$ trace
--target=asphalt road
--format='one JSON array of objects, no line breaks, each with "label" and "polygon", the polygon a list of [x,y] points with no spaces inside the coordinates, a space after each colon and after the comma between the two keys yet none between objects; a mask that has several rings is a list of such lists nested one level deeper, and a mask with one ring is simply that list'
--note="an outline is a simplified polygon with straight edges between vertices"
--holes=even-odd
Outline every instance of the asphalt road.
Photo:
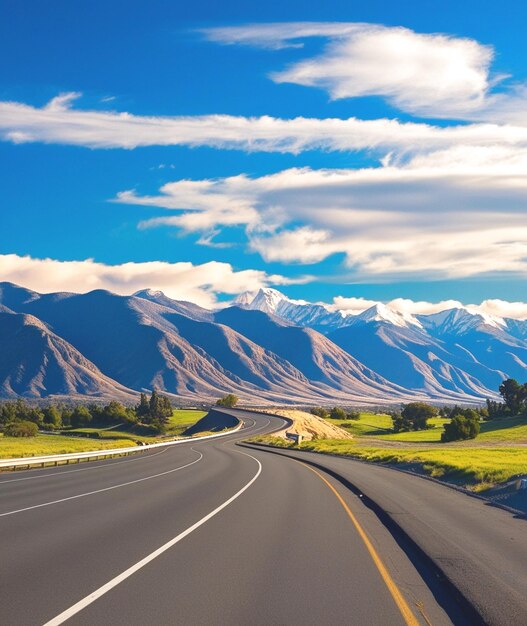
[{"label": "asphalt road", "polygon": [[[116,460],[6,474],[0,476],[0,624],[8,626],[43,624],[154,624],[221,625],[350,624],[360,626],[441,625],[475,623],[413,547],[392,534],[360,497],[328,473],[266,450],[237,446],[238,441],[282,426],[280,418],[239,412],[246,425],[240,432],[222,438],[158,449],[152,452]],[[411,506],[411,497],[399,480],[408,476],[384,469],[389,475],[373,479],[372,490],[385,481],[393,506]],[[356,465],[365,474],[357,480],[370,480],[363,464],[327,457],[323,463],[344,465],[339,471],[357,474]],[[443,519],[448,521],[450,494],[480,503],[441,486],[446,502]],[[427,505],[418,492],[413,503],[422,509]],[[438,486],[414,478],[420,483],[432,490]],[[501,621],[509,626],[526,622]],[[517,576],[515,560],[510,575]]]}]

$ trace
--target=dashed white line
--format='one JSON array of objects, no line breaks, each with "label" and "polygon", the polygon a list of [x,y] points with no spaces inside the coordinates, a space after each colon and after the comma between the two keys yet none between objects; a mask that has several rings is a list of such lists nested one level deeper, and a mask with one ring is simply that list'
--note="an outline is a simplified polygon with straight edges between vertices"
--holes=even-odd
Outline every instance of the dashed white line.
[{"label": "dashed white line", "polygon": [[97,494],[138,483],[160,477],[178,471],[195,464],[203,459],[203,454],[191,447],[191,451],[199,453],[199,458],[187,464],[164,472],[119,484],[104,488],[60,499],[39,504],[11,511],[0,514],[0,517],[8,516],[23,512],[57,504],[68,501]]}]

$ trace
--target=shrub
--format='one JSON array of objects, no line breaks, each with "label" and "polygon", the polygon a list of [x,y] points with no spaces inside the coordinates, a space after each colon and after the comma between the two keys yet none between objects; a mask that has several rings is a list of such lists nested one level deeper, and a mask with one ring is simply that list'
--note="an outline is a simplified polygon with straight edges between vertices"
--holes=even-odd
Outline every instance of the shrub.
[{"label": "shrub", "polygon": [[4,436],[15,437],[32,437],[36,436],[38,432],[38,428],[37,424],[31,421],[24,421],[12,422],[5,427],[4,432]]},{"label": "shrub", "polygon": [[428,419],[438,415],[438,409],[432,406],[422,402],[414,402],[406,405],[400,414],[396,414],[392,416],[394,432],[415,431],[428,429]]},{"label": "shrub", "polygon": [[333,419],[341,420],[345,420],[346,418],[346,413],[342,408],[338,407],[333,407],[330,413],[330,417]]},{"label": "shrub", "polygon": [[349,411],[346,416],[346,419],[353,420],[360,420],[360,413],[359,411],[355,411],[351,410],[353,411]]},{"label": "shrub", "polygon": [[236,395],[231,393],[232,394],[227,394],[221,398],[217,400],[216,405],[219,406],[230,408],[234,407],[238,403],[239,399]]},{"label": "shrub", "polygon": [[441,441],[446,442],[471,439],[476,438],[480,431],[480,425],[479,416],[474,411],[474,416],[466,416],[462,414],[455,415],[448,424],[445,424],[444,431],[441,436]]},{"label": "shrub", "polygon": [[328,410],[322,407],[314,407],[309,411],[314,415],[325,419],[331,416]]}]

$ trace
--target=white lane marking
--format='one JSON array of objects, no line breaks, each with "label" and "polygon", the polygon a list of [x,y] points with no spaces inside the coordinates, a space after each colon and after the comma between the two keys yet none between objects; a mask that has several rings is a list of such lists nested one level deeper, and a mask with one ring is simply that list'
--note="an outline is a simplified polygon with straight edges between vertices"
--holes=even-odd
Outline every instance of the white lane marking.
[{"label": "white lane marking", "polygon": [[104,585],[81,600],[54,618],[44,624],[43,626],[58,626],[81,611],[89,605],[121,583],[175,545],[228,506],[247,490],[257,479],[261,473],[262,467],[260,461],[251,455],[237,451],[238,453],[249,457],[256,461],[258,468],[257,472],[249,482],[231,497],[204,517],[181,533],[144,558],[108,582]]},{"label": "white lane marking", "polygon": [[167,475],[193,465],[198,462],[203,458],[203,454],[192,447],[191,450],[200,455],[199,458],[188,464],[160,473],[131,481],[92,491],[64,498],[27,507],[12,511],[1,513],[0,517],[12,515],[23,512],[64,502],[105,492],[145,481]]},{"label": "white lane marking", "polygon": [[0,480],[0,486],[7,483],[31,480],[46,477],[53,477],[60,476],[71,473],[90,471],[109,466],[115,466],[124,463],[129,463],[152,458],[166,452],[169,448],[167,447],[160,451],[153,454],[131,459],[117,460],[111,463],[106,463],[86,468],[63,471],[64,472],[54,472],[46,474],[41,474],[34,476],[20,478],[7,480]]},{"label": "white lane marking", "polygon": [[[100,464],[92,467],[58,472],[54,472],[46,474],[41,474],[34,476],[5,480],[0,480],[0,486],[7,483],[31,480],[46,477],[50,477],[61,476],[65,474],[88,471],[99,469],[99,468],[109,466],[119,465],[126,462],[128,463],[155,457],[167,451],[170,448],[166,447],[160,452],[144,456],[140,458],[129,459],[118,461],[111,463]],[[242,428],[239,432],[253,427]],[[251,418],[254,426],[256,424],[255,420]],[[268,419],[268,425],[270,422]],[[261,428],[257,429],[261,431]],[[191,440],[189,440],[190,444]]]},{"label": "white lane marking", "polygon": [[[265,428],[271,423],[271,419],[267,419],[267,423],[260,427],[251,431],[251,432],[246,434],[252,434],[257,432]],[[250,427],[247,428],[248,430],[253,428],[256,424],[258,422],[252,418],[245,418],[247,419],[251,419],[253,423]],[[232,443],[232,440],[229,440],[222,443],[222,447],[225,447],[227,444]],[[243,439],[243,437],[239,437],[234,441],[238,441],[241,439]]]}]

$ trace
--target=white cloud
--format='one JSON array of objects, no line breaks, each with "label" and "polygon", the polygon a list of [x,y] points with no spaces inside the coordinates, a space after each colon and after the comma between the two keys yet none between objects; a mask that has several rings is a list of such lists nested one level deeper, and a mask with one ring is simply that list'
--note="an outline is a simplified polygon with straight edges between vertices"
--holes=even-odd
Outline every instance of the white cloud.
[{"label": "white cloud", "polygon": [[398,153],[426,151],[460,145],[494,146],[498,144],[527,146],[527,128],[520,125],[474,124],[445,127],[386,119],[371,120],[327,118],[323,119],[298,117],[291,119],[281,119],[268,116],[246,117],[222,115],[188,116],[139,116],[124,112],[74,109],[71,105],[81,95],[77,93],[60,94],[42,108],[16,102],[0,102],[0,138],[16,143],[39,142],[82,146],[90,148],[133,148],[158,145],[205,146],[227,149],[238,149],[250,152],[269,152],[292,153],[318,149],[338,151],[379,150],[394,150]]},{"label": "white cloud", "polygon": [[[0,281],[12,282],[41,293],[64,292],[84,293],[96,289],[105,289],[121,295],[129,295],[140,289],[150,288],[163,291],[167,295],[175,299],[191,301],[206,307],[225,306],[216,300],[217,294],[236,295],[249,290],[255,294],[260,287],[307,283],[311,278],[290,279],[277,275],[269,275],[259,270],[246,270],[236,271],[227,263],[212,262],[196,265],[187,262],[169,263],[159,261],[113,265],[98,263],[90,259],[79,261],[61,261],[49,258],[40,259],[12,254],[0,255]],[[464,307],[475,313],[515,319],[527,319],[527,303],[490,299],[477,304],[463,304],[456,300],[446,300],[438,302],[414,301],[410,299],[398,298],[385,303],[391,308],[403,314],[430,314],[453,308]],[[380,302],[359,297],[335,296],[331,304],[319,303],[331,310],[353,315],[361,312]],[[306,300],[296,300],[295,302],[307,304]]]},{"label": "white cloud", "polygon": [[118,265],[108,265],[96,262],[90,259],[79,261],[61,261],[53,259],[40,259],[12,254],[0,255],[0,280],[15,283],[39,292],[71,291],[84,293],[96,289],[104,289],[123,295],[127,295],[144,288],[150,288],[164,291],[166,295],[175,299],[191,301],[206,307],[214,306],[218,293],[234,295],[250,290],[256,290],[267,285],[282,285],[305,282],[309,279],[292,280],[278,275],[269,275],[262,271],[249,269],[237,271],[228,263],[212,262],[196,265],[189,262],[170,263],[158,261],[136,263],[130,262]]},{"label": "white cloud", "polygon": [[499,299],[489,299],[484,301],[479,305],[479,309],[483,312],[489,315],[508,318],[519,319],[527,319],[527,303],[523,302],[510,302]]},{"label": "white cloud", "polygon": [[417,156],[404,163],[373,168],[331,170],[291,169],[258,178],[243,175],[214,180],[174,182],[164,186],[160,195],[143,197],[133,192],[118,195],[117,201],[167,208],[178,214],[146,220],[142,226],[174,225],[187,231],[206,232],[223,226],[245,225],[249,245],[269,261],[315,263],[335,253],[343,253],[357,280],[389,277],[459,277],[500,272],[527,273],[527,150],[500,147],[484,149],[461,147]]},{"label": "white cloud", "polygon": [[326,305],[329,310],[336,311],[341,311],[347,315],[356,315],[370,308],[378,303],[380,301],[366,299],[361,297],[351,297],[335,296],[333,300],[332,304]]},{"label": "white cloud", "polygon": [[[445,300],[437,302],[418,301],[402,298],[398,298],[385,303],[390,308],[404,315],[428,315],[451,309],[462,308],[468,309],[472,313],[488,316],[492,319],[496,318],[506,318],[522,320],[527,319],[527,303],[519,302],[511,302],[495,299],[486,300],[478,304],[464,304],[457,300]],[[341,311],[346,314],[356,315],[379,303],[381,301],[369,300],[363,298],[336,296],[331,304],[325,306],[329,309],[335,311]]]},{"label": "white cloud", "polygon": [[432,117],[516,122],[523,125],[526,121],[526,85],[513,86],[499,92],[494,87],[508,76],[491,74],[494,49],[475,40],[443,34],[421,34],[406,28],[360,23],[299,23],[251,24],[234,27],[213,28],[202,31],[208,39],[221,43],[249,45],[272,49],[291,47],[302,48],[304,39],[319,37],[329,40],[322,53],[294,62],[283,70],[270,74],[276,83],[290,83],[325,89],[333,99],[367,96],[381,96],[401,110],[415,114]]}]

